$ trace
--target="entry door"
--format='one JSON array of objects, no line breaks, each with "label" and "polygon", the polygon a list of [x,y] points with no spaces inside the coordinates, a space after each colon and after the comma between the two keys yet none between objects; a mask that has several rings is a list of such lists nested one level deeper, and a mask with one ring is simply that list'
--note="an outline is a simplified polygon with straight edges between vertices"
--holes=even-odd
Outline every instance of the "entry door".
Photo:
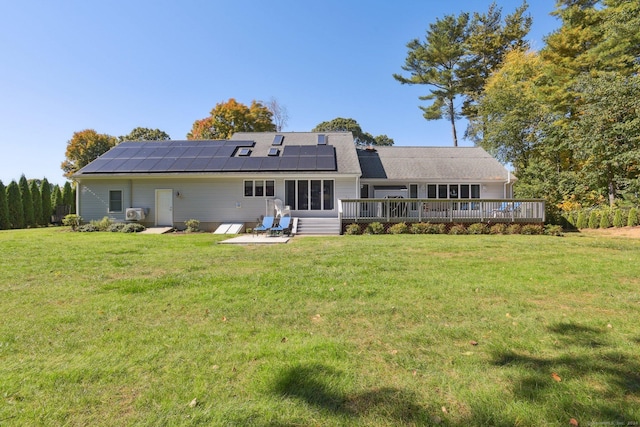
[{"label": "entry door", "polygon": [[173,189],[156,189],[156,226],[173,226]]}]

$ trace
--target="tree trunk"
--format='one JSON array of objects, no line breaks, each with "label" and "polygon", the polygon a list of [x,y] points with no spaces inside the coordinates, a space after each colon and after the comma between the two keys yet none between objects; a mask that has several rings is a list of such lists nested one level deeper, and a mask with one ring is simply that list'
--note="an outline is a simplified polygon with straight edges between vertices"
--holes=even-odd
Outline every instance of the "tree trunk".
[{"label": "tree trunk", "polygon": [[458,147],[457,132],[456,133],[455,118],[455,110],[453,102],[453,98],[452,100],[451,98],[448,106],[449,110],[449,114],[452,130],[453,139],[454,147]]}]

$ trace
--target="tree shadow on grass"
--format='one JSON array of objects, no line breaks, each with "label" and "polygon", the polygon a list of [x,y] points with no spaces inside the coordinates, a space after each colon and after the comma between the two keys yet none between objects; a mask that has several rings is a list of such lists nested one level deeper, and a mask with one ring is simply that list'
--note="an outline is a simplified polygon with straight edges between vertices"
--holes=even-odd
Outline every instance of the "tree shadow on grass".
[{"label": "tree shadow on grass", "polygon": [[282,396],[299,400],[328,414],[349,418],[357,418],[370,416],[377,417],[382,417],[398,425],[407,424],[416,424],[424,425],[429,418],[426,409],[416,403],[416,396],[412,393],[393,388],[379,388],[364,392],[351,394],[340,391],[337,384],[340,372],[320,364],[314,364],[306,366],[299,365],[283,371],[277,380],[274,389],[276,393]]},{"label": "tree shadow on grass", "polygon": [[[638,358],[622,353],[612,346],[603,330],[577,324],[564,322],[549,326],[548,331],[552,333],[560,347],[555,356],[545,357],[510,350],[499,352],[493,355],[493,365],[507,369],[512,367],[515,375],[511,392],[516,400],[545,405],[557,409],[560,420],[566,422],[568,415],[579,416],[586,422],[636,423],[640,421],[637,410],[630,407],[629,402],[640,399],[640,363]],[[512,420],[502,420],[507,424]]]}]

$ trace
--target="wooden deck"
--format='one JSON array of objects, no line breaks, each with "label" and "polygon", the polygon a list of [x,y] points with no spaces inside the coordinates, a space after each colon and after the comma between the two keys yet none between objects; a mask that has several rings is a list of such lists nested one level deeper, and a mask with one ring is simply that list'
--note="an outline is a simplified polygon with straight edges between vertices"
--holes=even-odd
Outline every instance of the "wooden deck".
[{"label": "wooden deck", "polygon": [[495,223],[499,222],[510,223],[543,223],[545,219],[545,201],[540,199],[450,199],[446,200],[395,198],[383,199],[341,199],[338,204],[339,214],[342,223],[365,222],[420,222],[443,223]]}]

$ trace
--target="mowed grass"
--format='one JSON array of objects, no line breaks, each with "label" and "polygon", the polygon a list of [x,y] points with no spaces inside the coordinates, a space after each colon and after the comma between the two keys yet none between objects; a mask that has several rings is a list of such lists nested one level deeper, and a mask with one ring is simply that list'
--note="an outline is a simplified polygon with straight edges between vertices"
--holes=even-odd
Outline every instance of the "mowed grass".
[{"label": "mowed grass", "polygon": [[476,425],[523,426],[610,423],[640,423],[640,240],[570,235],[563,238],[543,236],[452,236],[430,235],[295,237],[287,245],[243,246],[217,244],[223,237],[210,234],[172,235],[136,235],[116,233],[72,233],[52,228],[0,232],[0,425],[103,426],[123,425],[318,426]]}]

